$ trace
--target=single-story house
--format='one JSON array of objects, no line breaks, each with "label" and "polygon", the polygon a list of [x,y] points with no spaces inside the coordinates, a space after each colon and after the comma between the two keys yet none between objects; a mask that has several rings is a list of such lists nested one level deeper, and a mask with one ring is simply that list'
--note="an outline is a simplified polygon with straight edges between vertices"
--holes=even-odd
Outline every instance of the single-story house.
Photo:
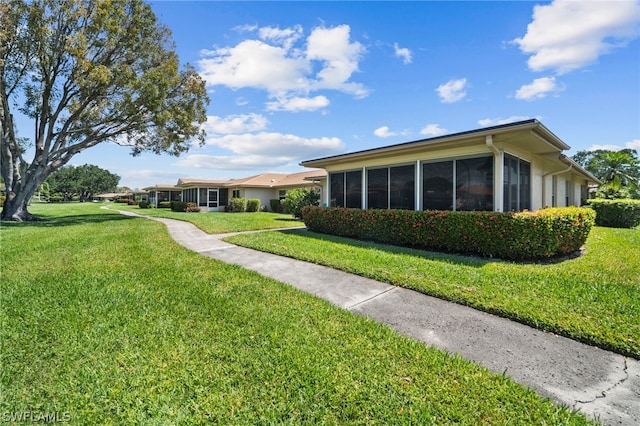
[{"label": "single-story house", "polygon": [[321,185],[322,180],[326,183],[326,173],[323,169],[289,174],[275,173],[265,173],[244,178],[225,180],[214,180],[183,178],[179,179],[176,185],[159,185],[143,188],[149,192],[150,202],[157,207],[160,201],[180,201],[196,203],[202,211],[224,211],[230,198],[236,198],[243,197],[248,199],[255,198],[260,199],[260,205],[270,209],[270,199],[284,199],[288,190],[299,188],[314,189],[320,192],[322,198],[326,198],[326,185]]},{"label": "single-story house", "polygon": [[571,148],[536,119],[518,122],[344,154],[304,161],[301,166],[321,168],[328,172],[328,183],[320,182],[329,190],[324,192],[323,205],[342,207],[423,210],[511,211],[534,210],[549,206],[562,206],[581,205],[588,196],[590,187],[600,184],[599,180],[562,152]]},{"label": "single-story house", "polygon": [[182,192],[180,188],[176,187],[175,185],[165,184],[159,184],[149,187],[143,188],[143,190],[147,192],[148,196],[148,201],[152,206],[158,207],[160,202],[169,201],[180,201]]}]

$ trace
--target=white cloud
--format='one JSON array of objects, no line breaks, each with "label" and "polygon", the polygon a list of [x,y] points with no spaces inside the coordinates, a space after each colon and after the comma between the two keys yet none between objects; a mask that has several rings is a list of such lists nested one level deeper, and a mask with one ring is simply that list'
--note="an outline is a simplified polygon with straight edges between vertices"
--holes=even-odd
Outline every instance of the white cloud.
[{"label": "white cloud", "polygon": [[265,90],[274,95],[299,90],[308,90],[309,82],[306,76],[311,70],[310,63],[303,58],[292,57],[287,50],[281,47],[273,46],[259,40],[246,40],[233,47],[219,48],[212,51],[202,52],[203,59],[198,62],[199,72],[208,86],[223,85],[235,90],[242,88],[253,88]]},{"label": "white cloud", "polygon": [[560,74],[566,73],[593,63],[602,55],[623,46],[640,35],[640,4],[637,0],[595,1],[555,0],[551,4],[534,6],[533,19],[527,28],[527,33],[521,38],[517,38],[512,41],[519,46],[522,52],[529,54],[528,65],[533,72],[551,69]]},{"label": "white cloud", "polygon": [[390,131],[389,127],[387,126],[383,126],[374,130],[374,135],[380,137],[380,138],[384,138],[396,136],[396,133]]},{"label": "white cloud", "polygon": [[225,135],[218,137],[210,137],[205,141],[206,145],[211,145],[230,150],[236,154],[265,156],[284,157],[295,159],[302,159],[317,156],[321,156],[339,152],[345,149],[345,144],[338,138],[333,137],[305,138],[290,134],[285,134],[273,132],[262,132],[257,134],[244,133],[246,134]]},{"label": "white cloud", "polygon": [[409,130],[404,130],[397,132],[389,130],[391,129],[387,126],[382,126],[374,130],[374,135],[381,138],[385,138],[399,136],[406,136],[410,133]]},{"label": "white cloud", "polygon": [[437,124],[429,124],[422,129],[421,128],[420,134],[434,137],[443,135],[448,133],[449,131],[446,129],[442,128]]},{"label": "white cloud", "polygon": [[453,103],[459,101],[465,97],[466,93],[465,89],[467,85],[467,81],[465,77],[461,79],[453,80],[441,85],[436,89],[441,99],[441,103]]},{"label": "white cloud", "polygon": [[[369,90],[362,84],[350,80],[357,70],[365,50],[363,46],[350,38],[350,28],[347,24],[330,28],[320,27],[313,29],[306,39],[306,48],[297,45],[303,41],[303,30],[300,25],[284,29],[269,27],[257,28],[259,39],[247,39],[234,46],[222,47],[200,51],[201,59],[197,62],[198,70],[209,88],[218,85],[226,86],[234,90],[245,88],[252,88],[266,91],[270,97],[277,100],[268,103],[268,108],[281,110],[298,111],[293,107],[297,104],[304,110],[318,109],[321,103],[330,104],[326,96],[309,97],[309,93],[320,90],[335,90],[350,94],[359,99],[369,94]],[[246,29],[255,30],[252,26]]]},{"label": "white cloud", "polygon": [[562,86],[557,85],[555,77],[541,77],[533,80],[532,84],[524,85],[516,91],[515,96],[516,99],[525,100],[529,101],[546,97],[550,93],[563,90]]},{"label": "white cloud", "polygon": [[640,153],[640,139],[635,139],[626,143],[622,146],[610,144],[611,145],[593,145],[587,150],[589,151],[602,150],[619,151],[623,149],[634,149]]},{"label": "white cloud", "polygon": [[364,47],[358,42],[350,42],[350,28],[347,24],[331,28],[319,27],[314,29],[307,40],[306,57],[310,60],[316,60],[324,62],[324,68],[317,73],[317,81],[312,85],[317,89],[334,89],[355,95],[357,97],[363,97],[368,95],[368,90],[358,83],[347,82],[352,74],[358,70],[358,64],[365,51]]},{"label": "white cloud", "polygon": [[329,99],[320,95],[312,98],[299,97],[285,98],[279,98],[275,101],[266,103],[267,110],[272,111],[289,111],[293,112],[304,111],[313,111],[327,107],[330,103]]},{"label": "white cloud", "polygon": [[264,116],[252,113],[251,114],[235,115],[230,115],[226,117],[210,116],[207,117],[207,121],[202,125],[203,129],[210,135],[213,134],[229,134],[251,132],[263,130],[267,127],[268,121]]},{"label": "white cloud", "polygon": [[402,58],[404,64],[408,64],[412,63],[412,52],[407,48],[400,48],[398,44],[399,43],[394,43],[395,55],[398,57]]},{"label": "white cloud", "polygon": [[[495,118],[493,119],[489,118],[478,120],[478,124],[483,127],[488,127],[501,125],[513,123],[515,122],[528,120],[534,117],[524,116],[511,116],[507,118]],[[541,117],[535,117],[537,119],[541,121]]]},{"label": "white cloud", "polygon": [[219,156],[200,154],[188,154],[174,164],[179,167],[203,169],[224,170],[249,170],[253,171],[286,165],[291,161],[291,157],[262,156],[258,155],[244,156]]},{"label": "white cloud", "polygon": [[287,50],[289,50],[297,40],[301,38],[303,34],[303,29],[299,24],[291,28],[286,28],[282,30],[280,28],[268,27],[263,27],[259,29],[259,37],[264,40],[273,42],[275,44],[283,46]]}]

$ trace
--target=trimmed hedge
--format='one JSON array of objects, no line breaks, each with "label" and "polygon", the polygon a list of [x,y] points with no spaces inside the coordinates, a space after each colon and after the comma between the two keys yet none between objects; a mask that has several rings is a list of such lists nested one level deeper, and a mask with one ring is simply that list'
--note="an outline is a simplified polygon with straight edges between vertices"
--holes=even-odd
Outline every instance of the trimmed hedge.
[{"label": "trimmed hedge", "polygon": [[574,207],[545,209],[532,212],[507,213],[493,212],[416,211],[402,210],[370,210],[316,207],[304,207],[303,220],[310,231],[417,248],[469,254],[513,260],[538,260],[577,252],[585,242],[594,223],[595,213],[592,209]]},{"label": "trimmed hedge", "polygon": [[598,226],[620,228],[633,228],[640,225],[640,200],[630,199],[592,199],[588,201],[589,206],[595,210],[596,214],[595,224]]},{"label": "trimmed hedge", "polygon": [[247,199],[243,197],[238,197],[240,198],[231,198],[228,205],[227,210],[229,212],[245,212],[247,207]]},{"label": "trimmed hedge", "polygon": [[280,199],[270,199],[270,208],[272,212],[277,213],[281,213],[282,211],[282,205]]},{"label": "trimmed hedge", "polygon": [[158,208],[171,208],[172,206],[172,202],[168,201],[162,201],[158,203]]},{"label": "trimmed hedge", "polygon": [[195,204],[197,203],[190,202],[174,201],[172,202],[171,203],[171,210],[175,212],[199,212],[200,208]]},{"label": "trimmed hedge", "polygon": [[260,199],[256,198],[252,198],[247,201],[246,211],[249,212],[258,212],[260,208],[261,203]]}]

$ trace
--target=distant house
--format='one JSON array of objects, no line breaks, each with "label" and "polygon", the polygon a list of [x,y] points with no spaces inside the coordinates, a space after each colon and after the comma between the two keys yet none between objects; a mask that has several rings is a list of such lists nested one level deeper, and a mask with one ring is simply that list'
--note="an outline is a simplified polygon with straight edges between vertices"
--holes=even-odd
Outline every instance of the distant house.
[{"label": "distant house", "polygon": [[323,205],[343,207],[424,210],[509,211],[534,210],[549,206],[563,206],[580,205],[589,195],[589,188],[600,184],[599,180],[562,152],[571,148],[537,120],[528,120],[514,123],[339,155],[304,161],[301,166],[326,169],[328,176],[327,181],[322,183],[329,190],[324,192]]},{"label": "distant house", "polygon": [[163,184],[159,184],[149,187],[143,188],[143,190],[147,192],[148,196],[148,200],[151,205],[158,207],[160,202],[167,201],[180,201],[182,192],[180,188],[176,187],[175,185]]},{"label": "distant house", "polygon": [[326,173],[323,169],[290,174],[272,173],[265,173],[244,178],[227,180],[214,180],[183,178],[179,179],[176,185],[160,185],[144,188],[149,194],[150,203],[157,207],[160,201],[182,201],[196,203],[202,211],[224,211],[230,198],[255,198],[260,199],[260,204],[269,209],[271,199],[284,199],[288,190],[299,188],[315,189],[320,192],[321,196],[325,197],[326,188],[322,186],[321,181],[326,182]]}]

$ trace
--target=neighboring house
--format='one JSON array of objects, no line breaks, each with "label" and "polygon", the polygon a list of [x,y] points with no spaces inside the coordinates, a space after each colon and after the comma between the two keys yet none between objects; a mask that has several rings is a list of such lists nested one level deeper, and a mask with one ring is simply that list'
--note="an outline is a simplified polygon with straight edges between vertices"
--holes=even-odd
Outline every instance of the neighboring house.
[{"label": "neighboring house", "polygon": [[173,185],[163,184],[159,184],[151,187],[142,188],[147,192],[148,196],[148,201],[152,206],[158,207],[160,202],[167,201],[180,201],[182,190]]},{"label": "neighboring house", "polygon": [[561,206],[580,205],[589,195],[589,187],[600,184],[597,178],[562,153],[571,148],[536,119],[519,122],[345,154],[304,161],[301,166],[325,169],[328,173],[328,183],[322,184],[329,189],[322,200],[323,205],[359,208],[368,208],[424,210],[511,211],[534,210],[549,206]]},{"label": "neighboring house", "polygon": [[325,198],[326,187],[321,185],[321,181],[326,182],[326,173],[323,169],[290,174],[268,173],[238,179],[224,180],[212,180],[183,178],[179,179],[176,185],[158,185],[144,189],[149,191],[150,202],[157,207],[158,203],[153,200],[163,201],[161,194],[165,201],[182,201],[196,203],[202,211],[224,211],[228,204],[229,199],[243,197],[247,199],[255,198],[260,199],[260,205],[270,209],[270,199],[284,199],[288,190],[299,188],[314,189],[320,191],[321,197]]}]

